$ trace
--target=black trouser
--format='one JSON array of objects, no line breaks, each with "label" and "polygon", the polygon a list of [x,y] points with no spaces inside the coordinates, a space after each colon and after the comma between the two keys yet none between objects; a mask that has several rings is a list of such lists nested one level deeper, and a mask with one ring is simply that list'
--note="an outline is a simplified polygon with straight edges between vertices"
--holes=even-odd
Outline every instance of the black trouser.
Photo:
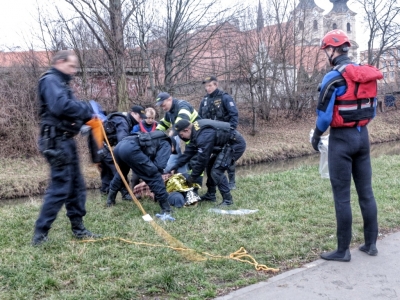
[{"label": "black trouser", "polygon": [[[156,199],[159,203],[163,211],[170,212],[170,207],[168,201],[168,194],[162,177],[157,168],[149,158],[148,156],[143,153],[138,144],[137,138],[129,138],[118,143],[114,150],[114,155],[123,175],[125,176],[129,173],[129,169],[132,169],[134,173],[146,183],[154,194]],[[120,189],[123,185],[122,179],[117,172],[110,184],[110,189],[116,191]]]},{"label": "black trouser", "polygon": [[75,142],[73,138],[60,138],[57,143],[56,150],[63,150],[65,162],[60,165],[55,165],[46,157],[47,161],[50,163],[51,173],[50,183],[44,197],[44,201],[38,218],[36,222],[35,229],[35,233],[47,233],[61,208],[64,203],[65,205],[67,213],[66,215],[71,219],[85,216],[86,212],[85,206],[86,198],[86,187],[80,168],[78,155]]},{"label": "black trouser", "polygon": [[108,150],[104,150],[107,151],[107,155],[102,159],[101,164],[101,180],[102,184],[100,190],[104,193],[108,193],[109,187],[110,184],[116,172],[116,170],[111,154]]},{"label": "black trouser", "polygon": [[[231,166],[229,165],[225,167],[221,166],[215,166],[215,164],[218,154],[213,154],[208,164],[206,169],[207,175],[207,180],[206,185],[209,192],[215,192],[217,186],[222,195],[230,192],[228,184],[228,180],[224,174],[226,170]],[[246,143],[244,139],[240,134],[236,134],[236,140],[230,146],[233,150],[232,163],[236,162],[243,154],[246,148]]]},{"label": "black trouser", "polygon": [[359,203],[364,223],[364,235],[366,244],[375,243],[378,235],[377,208],[371,185],[372,172],[370,158],[370,147],[367,127],[363,126],[360,131],[356,128],[331,128],[329,139],[328,156],[329,172],[335,205],[337,227],[338,251],[345,251],[350,245],[352,233],[352,216],[350,200],[351,175],[353,178],[358,196]]}]

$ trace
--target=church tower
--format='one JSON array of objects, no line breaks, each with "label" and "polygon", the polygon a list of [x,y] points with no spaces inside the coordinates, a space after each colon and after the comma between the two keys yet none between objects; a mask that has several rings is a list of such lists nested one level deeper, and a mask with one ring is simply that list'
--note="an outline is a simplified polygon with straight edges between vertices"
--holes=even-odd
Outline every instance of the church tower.
[{"label": "church tower", "polygon": [[348,0],[328,0],[333,3],[333,8],[329,13],[324,16],[324,31],[322,36],[328,32],[334,29],[340,29],[344,31],[348,36],[352,45],[350,49],[349,56],[351,59],[356,60],[357,58],[357,50],[359,46],[356,42],[356,28],[355,19],[356,13],[350,10],[347,5]]},{"label": "church tower", "polygon": [[324,33],[324,29],[323,16],[322,14],[324,10],[315,4],[314,0],[301,0],[295,9],[292,14],[293,19],[295,23],[295,29],[297,33],[296,35],[299,43],[310,45],[319,45],[322,37]]}]

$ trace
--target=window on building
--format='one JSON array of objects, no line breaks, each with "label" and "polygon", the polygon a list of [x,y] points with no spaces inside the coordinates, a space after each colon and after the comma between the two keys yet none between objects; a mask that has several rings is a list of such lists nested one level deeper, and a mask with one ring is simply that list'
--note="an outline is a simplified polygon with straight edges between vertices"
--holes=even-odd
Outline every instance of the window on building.
[{"label": "window on building", "polygon": [[400,67],[400,61],[397,61],[397,65],[399,69]]},{"label": "window on building", "polygon": [[399,57],[400,59],[400,49],[397,49],[397,57]]},{"label": "window on building", "polygon": [[317,20],[314,20],[313,23],[313,28],[314,30],[318,30],[318,24]]},{"label": "window on building", "polygon": [[381,56],[382,58],[386,58],[386,53],[382,53]]},{"label": "window on building", "polygon": [[385,68],[386,66],[386,62],[384,60],[382,63],[382,67]]},{"label": "window on building", "polygon": [[334,22],[332,28],[335,29],[337,29],[337,24],[335,23]]},{"label": "window on building", "polygon": [[304,29],[304,25],[303,21],[299,21],[299,25],[298,26],[300,30],[303,30]]},{"label": "window on building", "polygon": [[347,23],[347,32],[351,32],[351,27],[350,23]]},{"label": "window on building", "polygon": [[383,72],[383,76],[385,80],[387,77],[387,73],[385,72]]},{"label": "window on building", "polygon": [[390,61],[389,64],[390,67],[393,67],[394,66],[394,62],[392,61]]},{"label": "window on building", "polygon": [[392,70],[390,73],[390,78],[393,79],[394,77],[394,72]]}]

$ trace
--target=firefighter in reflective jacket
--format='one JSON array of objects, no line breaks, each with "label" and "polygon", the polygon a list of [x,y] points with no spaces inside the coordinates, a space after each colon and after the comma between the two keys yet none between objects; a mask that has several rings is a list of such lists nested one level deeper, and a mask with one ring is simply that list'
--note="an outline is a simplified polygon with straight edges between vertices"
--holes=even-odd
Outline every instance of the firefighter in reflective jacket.
[{"label": "firefighter in reflective jacket", "polygon": [[158,125],[156,129],[159,130],[165,131],[169,128],[173,127],[175,123],[182,119],[188,120],[192,123],[200,118],[197,111],[193,107],[191,104],[186,101],[182,100],[175,99],[169,94],[165,92],[158,93],[156,100],[156,105],[161,107],[165,112],[165,117],[160,120]]},{"label": "firefighter in reflective jacket", "polygon": [[188,183],[193,183],[206,167],[207,175],[207,193],[200,198],[204,201],[216,202],[216,188],[217,186],[222,196],[223,202],[219,205],[232,205],[233,201],[228,184],[227,178],[224,174],[231,164],[238,160],[244,152],[246,147],[246,143],[241,134],[235,130],[235,135],[231,135],[230,123],[205,119],[194,122],[193,124],[186,120],[181,120],[175,124],[174,129],[177,134],[184,140],[190,142],[186,148],[184,153],[178,160],[172,170],[176,170],[190,160],[197,153],[198,157],[196,164],[192,165],[192,172],[188,179]]},{"label": "firefighter in reflective jacket", "polygon": [[[223,91],[218,88],[218,82],[216,76],[208,76],[203,81],[207,94],[202,100],[200,104],[199,111],[199,116],[203,119],[208,119],[222,121],[230,123],[232,133],[236,130],[238,123],[238,111],[235,103],[232,97],[227,93]],[[229,185],[230,189],[236,189],[235,180],[235,163],[229,167],[228,171]]]},{"label": "firefighter in reflective jacket", "polygon": [[321,47],[325,52],[333,69],[324,76],[320,88],[320,94],[317,109],[317,119],[312,142],[313,147],[317,152],[321,135],[330,127],[328,155],[329,172],[335,205],[337,226],[337,250],[321,254],[321,258],[328,260],[343,261],[350,261],[351,257],[349,249],[351,239],[352,215],[350,203],[350,195],[351,177],[353,177],[357,192],[364,223],[364,236],[365,242],[359,249],[370,255],[377,255],[376,242],[378,233],[377,208],[371,185],[372,173],[370,159],[370,148],[367,125],[375,115],[376,107],[377,80],[384,78],[381,72],[373,66],[360,66],[351,62],[347,54],[351,45],[347,36],[342,30],[334,30],[327,33],[322,41]]},{"label": "firefighter in reflective jacket", "polygon": [[[171,147],[170,140],[164,132],[160,131],[156,131],[148,133],[139,133],[125,138],[114,148],[114,154],[116,161],[125,178],[130,169],[149,186],[150,190],[154,193],[156,202],[157,200],[162,210],[161,215],[169,215],[171,211],[168,201],[168,194],[163,180],[161,175],[167,163],[168,159],[171,154]],[[117,192],[123,184],[122,180],[118,172],[111,182],[107,202],[108,207],[114,205]]]}]

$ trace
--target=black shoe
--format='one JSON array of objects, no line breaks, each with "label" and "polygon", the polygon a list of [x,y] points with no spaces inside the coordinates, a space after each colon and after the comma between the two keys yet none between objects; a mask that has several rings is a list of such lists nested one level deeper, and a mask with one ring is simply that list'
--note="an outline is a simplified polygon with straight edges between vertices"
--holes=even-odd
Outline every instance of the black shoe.
[{"label": "black shoe", "polygon": [[125,187],[124,187],[120,189],[120,193],[121,193],[122,200],[127,201],[131,201],[133,200],[128,191]]},{"label": "black shoe", "polygon": [[71,228],[74,236],[79,239],[86,238],[98,238],[102,236],[98,234],[95,234],[85,228],[82,218],[75,218],[70,220],[71,222]]},{"label": "black shoe", "polygon": [[228,186],[230,190],[236,190],[236,187],[235,182],[229,182]]},{"label": "black shoe", "polygon": [[111,190],[109,190],[109,191],[106,204],[108,206],[106,207],[110,207],[114,205],[115,205],[116,202],[115,201],[117,193],[117,191]]},{"label": "black shoe", "polygon": [[364,252],[371,256],[377,256],[378,252],[377,247],[376,249],[376,244],[372,244],[368,247],[364,244],[359,247],[359,250]]},{"label": "black shoe", "polygon": [[218,206],[228,206],[233,205],[233,201],[232,197],[230,193],[225,193],[227,194],[222,194],[223,200]]},{"label": "black shoe", "polygon": [[129,193],[128,191],[127,193],[122,195],[122,200],[127,201],[132,201],[133,200],[130,194]]},{"label": "black shoe", "polygon": [[207,193],[200,197],[200,201],[205,201],[216,202],[216,194],[211,192],[207,192]]},{"label": "black shoe", "polygon": [[49,241],[47,234],[48,233],[35,233],[32,240],[32,246],[38,246],[48,241]]},{"label": "black shoe", "polygon": [[349,262],[351,259],[351,255],[349,249],[347,249],[343,255],[338,254],[337,250],[331,252],[323,253],[320,256],[322,259],[334,261]]}]

